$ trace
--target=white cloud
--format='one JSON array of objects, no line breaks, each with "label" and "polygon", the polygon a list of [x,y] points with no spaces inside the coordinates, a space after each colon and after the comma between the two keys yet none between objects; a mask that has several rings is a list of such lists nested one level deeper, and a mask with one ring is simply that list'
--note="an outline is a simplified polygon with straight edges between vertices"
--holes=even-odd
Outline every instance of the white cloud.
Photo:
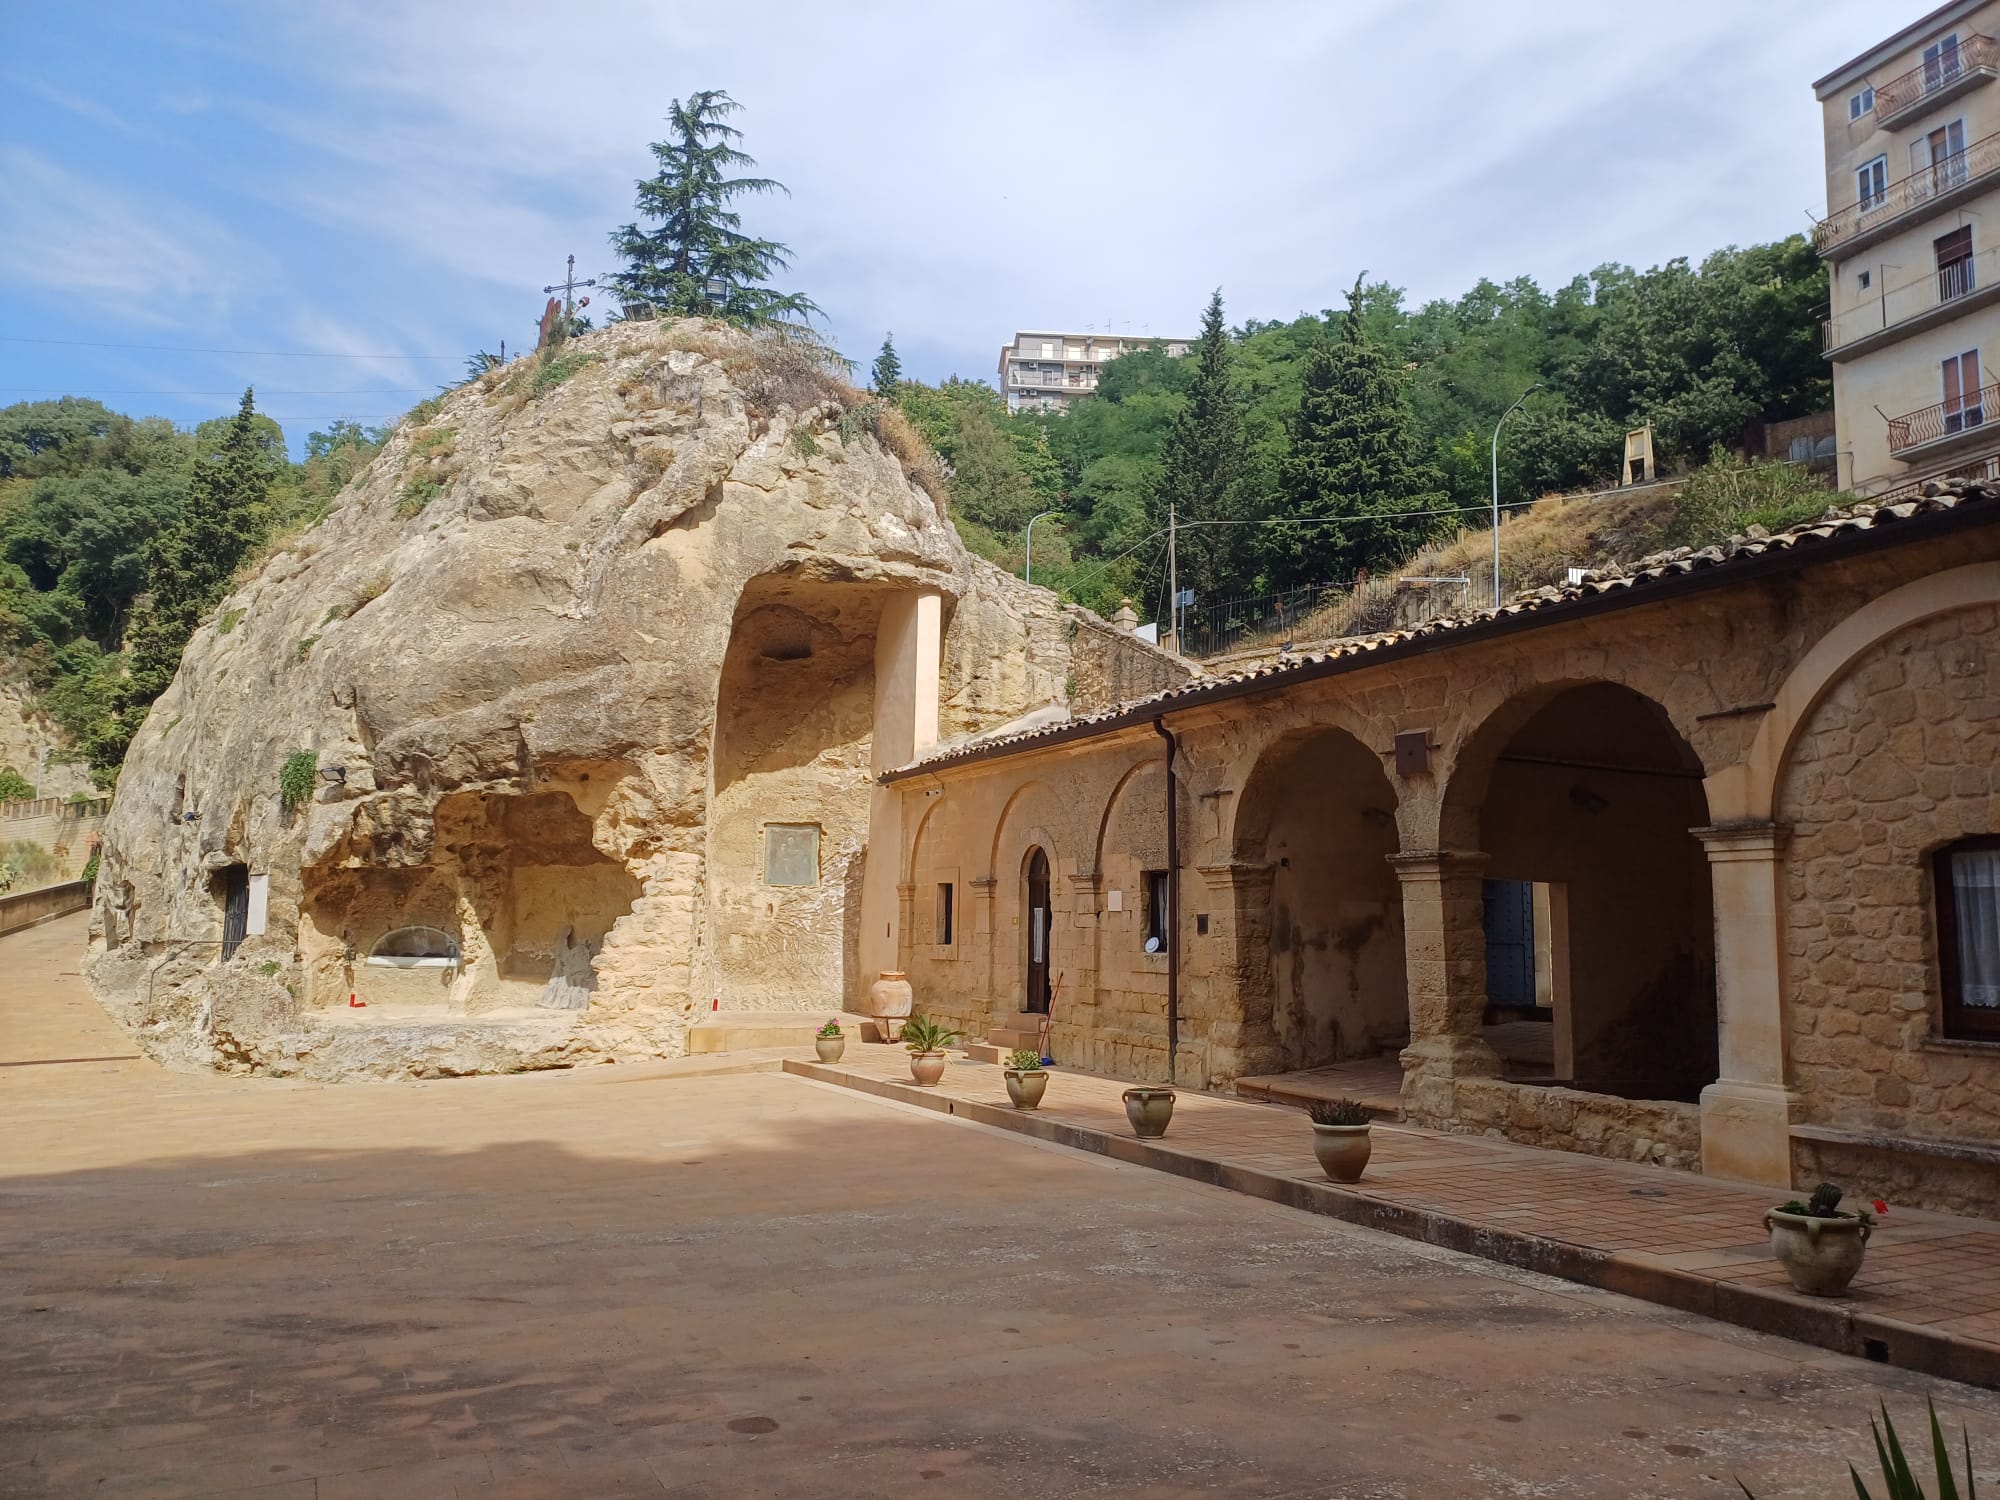
[{"label": "white cloud", "polygon": [[66,295],[160,326],[189,321],[195,306],[211,306],[223,299],[242,258],[228,233],[205,216],[152,196],[124,195],[67,170],[26,148],[0,145],[0,277]]}]

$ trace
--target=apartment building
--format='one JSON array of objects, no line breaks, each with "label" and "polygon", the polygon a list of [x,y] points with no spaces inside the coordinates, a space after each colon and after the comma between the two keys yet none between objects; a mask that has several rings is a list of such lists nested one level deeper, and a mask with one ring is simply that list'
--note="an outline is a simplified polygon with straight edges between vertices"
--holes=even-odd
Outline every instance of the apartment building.
[{"label": "apartment building", "polygon": [[1103,333],[1072,333],[1020,331],[1000,351],[999,380],[1010,411],[1064,409],[1075,399],[1096,391],[1099,366],[1120,354],[1158,343],[1172,357],[1184,356],[1194,340],[1187,338],[1161,338]]},{"label": "apartment building", "polygon": [[1943,6],[1815,82],[1824,122],[1828,216],[1816,226],[1815,245],[1829,267],[1830,307],[1823,340],[1834,378],[1839,486],[1874,496],[1945,475],[1991,477],[2000,471],[2000,194],[2000,47],[2000,0],[1960,0]]}]

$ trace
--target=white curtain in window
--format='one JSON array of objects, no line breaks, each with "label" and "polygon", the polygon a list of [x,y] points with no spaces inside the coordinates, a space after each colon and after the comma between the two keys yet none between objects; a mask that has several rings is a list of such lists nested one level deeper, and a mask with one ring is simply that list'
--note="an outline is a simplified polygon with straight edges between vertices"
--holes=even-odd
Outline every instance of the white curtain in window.
[{"label": "white curtain in window", "polygon": [[2000,848],[1956,851],[1950,859],[1958,936],[1961,1003],[1967,1007],[2000,1008]]}]

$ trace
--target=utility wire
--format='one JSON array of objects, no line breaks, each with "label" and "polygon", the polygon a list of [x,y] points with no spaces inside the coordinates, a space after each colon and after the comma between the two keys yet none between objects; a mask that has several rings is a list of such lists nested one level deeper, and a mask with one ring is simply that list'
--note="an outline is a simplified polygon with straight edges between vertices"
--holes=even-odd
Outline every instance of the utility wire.
[{"label": "utility wire", "polygon": [[[330,390],[280,389],[255,386],[258,395],[315,396],[392,395],[432,390],[430,387],[384,388]],[[183,396],[241,396],[243,386],[226,390],[192,390],[91,388],[91,395],[178,397]],[[0,387],[0,392],[11,394],[34,394],[45,391],[55,391],[53,387],[40,386],[36,387]],[[75,389],[67,389],[50,398],[74,397],[82,394]]]},{"label": "utility wire", "polygon": [[331,359],[361,359],[462,362],[469,356],[465,354],[335,353],[312,351],[285,351],[215,348],[188,346],[162,346],[15,336],[0,336],[0,342],[38,345],[221,355]]}]

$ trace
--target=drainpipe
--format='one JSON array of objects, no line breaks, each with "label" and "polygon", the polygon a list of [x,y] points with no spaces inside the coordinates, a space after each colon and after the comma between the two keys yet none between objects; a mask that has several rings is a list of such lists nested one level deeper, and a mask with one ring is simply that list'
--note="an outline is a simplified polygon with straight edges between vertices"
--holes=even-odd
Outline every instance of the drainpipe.
[{"label": "drainpipe", "polygon": [[1168,963],[1167,1023],[1169,1056],[1169,1085],[1175,1085],[1179,1026],[1180,929],[1179,895],[1180,889],[1177,813],[1176,738],[1166,727],[1162,717],[1154,717],[1153,726],[1166,743],[1166,792],[1165,801],[1168,877],[1166,935]]}]

